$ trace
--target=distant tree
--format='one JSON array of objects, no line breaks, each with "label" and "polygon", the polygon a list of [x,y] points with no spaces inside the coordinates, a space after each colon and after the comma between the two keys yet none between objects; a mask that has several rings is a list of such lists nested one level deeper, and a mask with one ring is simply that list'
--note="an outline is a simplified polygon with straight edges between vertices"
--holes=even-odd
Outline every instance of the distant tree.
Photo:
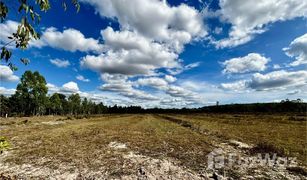
[{"label": "distant tree", "polygon": [[[8,16],[10,11],[17,10],[15,17],[20,19],[20,23],[19,23],[17,31],[8,37],[11,41],[8,42],[1,47],[1,56],[0,60],[5,61],[12,70],[16,70],[17,68],[10,60],[13,52],[6,47],[12,43],[15,43],[15,47],[23,50],[27,48],[29,43],[32,38],[36,40],[40,38],[40,35],[36,31],[33,25],[39,24],[41,17],[39,13],[41,11],[46,12],[51,8],[49,1],[50,0],[2,0],[0,2],[0,20],[2,24],[6,20]],[[78,0],[71,0],[72,4],[76,7],[77,11],[79,11],[80,7]],[[20,58],[21,62],[28,65],[29,60],[25,58]],[[62,0],[62,5],[65,11],[67,7],[66,0]]]},{"label": "distant tree", "polygon": [[10,105],[9,98],[5,96],[1,95],[0,96],[0,116],[4,116],[4,117],[8,114],[10,113]]},{"label": "distant tree", "polygon": [[73,94],[68,97],[68,102],[70,110],[70,114],[79,114],[80,111],[81,99],[78,93],[74,94]]},{"label": "distant tree", "polygon": [[85,98],[82,100],[81,111],[83,114],[89,114],[89,103],[87,99],[88,98]]},{"label": "distant tree", "polygon": [[50,108],[52,112],[52,113],[57,115],[62,113],[63,108],[62,106],[62,102],[58,93],[54,93],[49,99],[50,103]]},{"label": "distant tree", "polygon": [[27,71],[21,76],[21,81],[17,86],[15,94],[13,96],[13,100],[14,100],[18,103],[17,106],[20,107],[25,115],[41,115],[45,113],[46,109],[47,96],[48,89],[46,85],[46,81],[44,77],[40,75],[37,71],[33,73],[31,71]]}]

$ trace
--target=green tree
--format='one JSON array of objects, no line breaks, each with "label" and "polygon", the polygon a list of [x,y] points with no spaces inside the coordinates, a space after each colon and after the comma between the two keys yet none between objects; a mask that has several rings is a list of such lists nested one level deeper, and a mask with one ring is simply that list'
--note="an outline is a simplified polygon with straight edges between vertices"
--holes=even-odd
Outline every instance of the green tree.
[{"label": "green tree", "polygon": [[10,109],[9,98],[5,96],[1,95],[0,96],[0,116],[7,116],[5,115],[10,113]]},{"label": "green tree", "polygon": [[89,103],[87,99],[88,98],[84,98],[82,102],[82,105],[81,110],[83,114],[89,114]]},{"label": "green tree", "polygon": [[78,114],[80,111],[80,107],[81,99],[78,93],[74,94],[73,94],[68,97],[68,101],[70,109],[70,114]]},{"label": "green tree", "polygon": [[27,71],[22,75],[21,80],[21,81],[17,86],[16,91],[14,95],[14,99],[18,102],[19,102],[24,115],[40,115],[44,114],[46,110],[47,96],[48,89],[46,85],[46,81],[44,77],[40,75],[37,71],[33,73],[31,71]]},{"label": "green tree", "polygon": [[50,108],[52,112],[52,113],[57,115],[62,113],[63,109],[62,104],[62,102],[58,93],[54,93],[49,99],[50,103]]},{"label": "green tree", "polygon": [[[17,9],[16,17],[20,19],[20,22],[18,26],[17,31],[8,37],[11,41],[5,44],[1,48],[1,54],[0,59],[6,62],[9,67],[13,70],[18,69],[14,65],[10,60],[13,52],[6,47],[12,43],[15,43],[15,47],[23,50],[27,48],[30,40],[33,39],[39,39],[40,37],[39,33],[35,29],[33,26],[39,24],[40,20],[41,20],[40,11],[45,12],[49,10],[51,6],[49,0],[8,0],[0,0],[0,20],[2,24],[5,21],[9,15],[9,12]],[[72,4],[76,7],[78,13],[80,6],[78,0],[71,0]],[[21,62],[25,64],[29,64],[29,60],[25,58],[20,58]],[[65,11],[67,7],[66,2],[68,0],[62,0],[62,5]]]}]

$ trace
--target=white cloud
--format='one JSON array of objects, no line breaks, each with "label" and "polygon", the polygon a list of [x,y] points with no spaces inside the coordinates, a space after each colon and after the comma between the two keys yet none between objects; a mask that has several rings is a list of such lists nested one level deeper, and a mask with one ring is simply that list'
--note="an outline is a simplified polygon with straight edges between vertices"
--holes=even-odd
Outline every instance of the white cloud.
[{"label": "white cloud", "polygon": [[154,74],[154,70],[160,68],[173,68],[181,66],[176,60],[179,56],[175,53],[170,51],[164,44],[160,44],[155,42],[154,41],[129,31],[119,31],[115,32],[112,28],[108,27],[108,28],[102,31],[103,36],[106,46],[109,50],[105,53],[98,55],[100,56],[88,55],[82,58],[81,65],[83,66],[102,73],[116,74],[133,75],[150,75]]},{"label": "white cloud", "polygon": [[199,66],[200,64],[200,62],[193,62],[195,63],[191,63],[189,64],[184,66],[182,65],[178,67],[174,68],[167,69],[167,70],[170,74],[175,75],[182,73],[182,72],[190,70]]},{"label": "white cloud", "polygon": [[291,57],[295,57],[295,61],[290,64],[290,66],[298,66],[303,64],[307,64],[307,33],[299,37],[292,41],[288,48],[283,48],[283,49],[288,56]]},{"label": "white cloud", "polygon": [[278,64],[274,64],[273,67],[273,69],[281,69],[281,66]]},{"label": "white cloud", "polygon": [[71,63],[67,60],[62,60],[57,58],[55,59],[51,59],[50,62],[56,66],[62,68],[68,67],[70,64]]},{"label": "white cloud", "polygon": [[105,52],[97,56],[89,55],[83,58],[81,62],[82,66],[102,73],[132,75],[155,75],[160,69],[164,68],[168,70],[173,69],[180,73],[184,68],[179,59],[178,61],[179,54],[184,50],[184,45],[194,40],[200,39],[206,35],[206,31],[204,27],[201,13],[195,9],[184,4],[172,7],[165,2],[157,0],[133,0],[127,3],[123,0],[83,0],[81,1],[92,5],[101,16],[111,18],[118,21],[120,25],[120,31],[114,31],[110,26],[101,32],[104,40]]},{"label": "white cloud", "polygon": [[225,67],[225,68],[223,71],[223,73],[243,73],[259,71],[264,71],[266,68],[266,64],[270,61],[268,58],[264,57],[259,54],[255,53],[251,53],[246,56],[232,59],[226,61],[222,63]]},{"label": "white cloud", "polygon": [[254,74],[249,85],[250,88],[257,90],[265,90],[280,89],[284,89],[290,87],[298,87],[307,85],[307,71],[302,71],[304,70],[290,72],[282,70],[280,71],[274,71],[266,74],[262,74],[258,73]]},{"label": "white cloud", "polygon": [[59,92],[60,87],[59,89],[56,85],[49,83],[46,84],[46,85],[48,89],[48,91],[52,93]]},{"label": "white cloud", "polygon": [[102,74],[101,79],[105,81],[105,85],[104,83],[99,89],[103,91],[111,91],[116,92],[126,97],[143,100],[158,100],[158,98],[143,91],[133,88],[132,83],[133,82],[128,81],[128,80],[127,76],[122,75]]},{"label": "white cloud", "polygon": [[[31,40],[28,44],[32,47],[43,48],[41,47],[49,46],[53,48],[60,49],[73,52],[77,51],[86,52],[93,52],[98,53],[102,52],[104,48],[102,44],[99,43],[99,41],[92,38],[87,38],[78,30],[71,28],[63,30],[63,32],[58,31],[55,27],[50,27],[43,31],[41,36],[39,40]],[[8,20],[0,24],[0,44],[4,44],[12,41],[7,38],[17,31],[18,26],[19,22]],[[15,44],[13,43],[7,47],[13,48]]]},{"label": "white cloud", "polygon": [[77,75],[76,78],[77,79],[84,82],[90,82],[90,80],[81,75]]},{"label": "white cloud", "polygon": [[[151,77],[147,78],[142,78],[138,79],[135,83],[138,85],[143,86],[147,86],[152,87],[156,89],[161,90],[172,97],[171,99],[176,98],[186,102],[187,103],[194,103],[199,102],[199,97],[197,97],[197,94],[192,91],[177,85],[174,85],[168,84],[172,82],[169,82],[162,78],[154,77]],[[165,78],[169,78],[173,76],[171,76],[167,77],[166,75]],[[170,80],[174,80],[176,79],[172,79]]]},{"label": "white cloud", "polygon": [[14,89],[9,89],[4,87],[0,87],[0,94],[3,95],[10,95],[14,94],[16,90]]},{"label": "white cloud", "polygon": [[63,32],[58,31],[57,29],[53,27],[49,27],[43,32],[41,38],[38,40],[34,40],[30,42],[30,45],[36,47],[40,48],[45,46],[49,46],[53,48],[60,49],[73,52],[78,51],[84,52],[88,52],[90,51],[98,53],[102,51],[104,46],[100,44],[99,41],[92,38],[87,38],[78,30],[70,28],[68,29],[63,30]]},{"label": "white cloud", "polygon": [[238,91],[252,90],[261,91],[283,90],[284,90],[296,88],[300,88],[307,85],[307,71],[302,70],[300,71],[293,71],[291,72],[283,70],[279,70],[281,71],[274,71],[266,74],[262,74],[258,73],[253,74],[252,78],[244,80],[241,80],[229,83],[222,83],[220,87],[223,89]]},{"label": "white cloud", "polygon": [[295,90],[287,93],[287,95],[295,95],[300,93],[303,92],[299,89],[300,90]]},{"label": "white cloud", "polygon": [[[13,35],[11,34],[16,32],[18,27],[18,23],[14,21],[8,20],[3,23],[0,23],[0,44],[3,45],[11,41],[8,37],[11,36]],[[13,42],[11,46],[8,47],[13,47],[14,45],[14,44]]]},{"label": "white cloud", "polygon": [[221,27],[216,27],[213,32],[216,34],[221,34],[223,32],[223,28]]},{"label": "white cloud", "polygon": [[176,81],[177,80],[176,77],[169,75],[165,75],[165,77],[164,77],[167,82],[171,83]]},{"label": "white cloud", "polygon": [[307,1],[303,0],[259,0],[255,1],[245,0],[220,0],[219,4],[221,8],[219,12],[222,21],[226,21],[232,25],[229,33],[229,37],[215,42],[213,43],[219,48],[232,47],[246,43],[254,38],[255,35],[265,32],[267,29],[267,25],[279,21],[283,21],[292,19],[296,17],[307,17],[306,8],[307,10]]},{"label": "white cloud", "polygon": [[79,89],[78,84],[72,81],[71,81],[69,82],[68,82],[64,84],[60,87],[57,86],[51,83],[47,83],[48,92],[51,93],[61,93],[67,95],[69,95],[75,93],[82,93]]},{"label": "white cloud", "polygon": [[173,85],[170,85],[166,91],[166,93],[174,97],[180,97],[186,100],[187,101],[193,101],[198,102],[199,100],[199,98],[196,93],[193,92],[182,87]]},{"label": "white cloud", "polygon": [[19,77],[15,75],[14,74],[12,70],[7,66],[3,65],[0,65],[0,80],[4,82],[9,82],[18,81],[19,79]]},{"label": "white cloud", "polygon": [[139,78],[136,83],[139,85],[144,86],[149,86],[159,89],[164,89],[164,90],[168,88],[168,82],[162,78],[155,77],[151,77],[149,78]]},{"label": "white cloud", "polygon": [[248,85],[247,83],[249,82],[245,80],[240,80],[238,81],[237,81],[229,83],[221,83],[221,88],[226,90],[230,90],[233,91],[238,92],[246,90],[246,89]]},{"label": "white cloud", "polygon": [[62,89],[61,87],[60,91],[71,93],[77,93],[79,90],[78,84],[72,81],[69,82],[64,84],[63,83]]},{"label": "white cloud", "polygon": [[194,36],[204,36],[206,33],[202,20],[202,16],[197,10],[192,7],[182,4],[176,7],[170,7],[165,1],[153,0],[132,0],[128,2],[124,0],[83,0],[80,2],[90,3],[102,17],[106,17],[113,18],[119,21],[123,29],[136,31],[144,36],[156,39],[162,41],[172,41],[173,46],[175,47],[188,41]]}]

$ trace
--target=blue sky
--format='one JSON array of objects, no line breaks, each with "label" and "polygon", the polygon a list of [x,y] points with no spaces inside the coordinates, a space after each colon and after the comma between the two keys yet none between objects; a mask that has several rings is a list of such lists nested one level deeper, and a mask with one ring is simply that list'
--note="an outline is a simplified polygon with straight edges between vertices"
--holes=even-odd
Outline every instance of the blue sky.
[{"label": "blue sky", "polygon": [[[65,13],[61,4],[51,0],[51,9],[46,13],[42,13],[42,22],[35,28],[42,33],[42,38],[37,41],[31,41],[30,46],[27,50],[22,51],[12,48],[14,54],[12,61],[20,68],[15,72],[10,71],[2,62],[0,76],[1,80],[0,93],[8,95],[13,93],[21,76],[26,70],[39,71],[46,79],[50,93],[57,92],[67,94],[78,93],[95,101],[101,101],[108,105],[140,105],[144,107],[196,107],[213,104],[217,101],[223,104],[279,101],[286,98],[307,100],[306,88],[307,80],[306,66],[307,62],[307,2],[303,0],[283,1],[272,0],[252,1],[241,0],[177,1],[140,0],[82,0],[79,14],[70,5]],[[1,24],[0,29],[1,44],[7,42],[7,35],[11,33],[16,29],[19,16],[16,12],[12,11],[5,22]],[[18,62],[20,57],[27,57],[32,61],[26,66]],[[14,8],[14,3],[9,5]]]}]

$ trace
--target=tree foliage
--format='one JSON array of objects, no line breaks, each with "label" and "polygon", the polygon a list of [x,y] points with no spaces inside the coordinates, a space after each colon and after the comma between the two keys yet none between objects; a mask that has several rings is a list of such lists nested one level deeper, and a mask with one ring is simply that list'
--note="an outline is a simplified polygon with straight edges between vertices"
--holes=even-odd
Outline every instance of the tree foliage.
[{"label": "tree foliage", "polygon": [[0,116],[5,117],[6,115],[13,116],[53,115],[89,115],[111,113],[174,113],[250,113],[292,113],[306,115],[307,109],[307,103],[304,103],[301,99],[293,100],[286,99],[278,103],[264,103],[242,104],[234,104],[222,105],[208,106],[200,108],[163,109],[159,108],[145,109],[139,106],[128,106],[124,107],[115,105],[111,107],[107,107],[102,103],[96,103],[86,98],[82,98],[78,93],[68,95],[57,93],[49,95],[47,94],[48,90],[45,78],[37,72],[26,71],[22,76],[20,83],[17,86],[15,94],[9,97],[0,95]]},{"label": "tree foliage", "polygon": [[46,86],[46,82],[45,78],[41,75],[37,71],[33,73],[31,71],[26,71],[23,75],[22,74],[21,81],[17,86],[16,91],[17,92],[13,95],[15,100],[16,98],[16,103],[20,110],[23,110],[23,114],[27,115],[31,115],[44,114],[46,109],[47,99],[48,88]]},{"label": "tree foliage", "polygon": [[[20,22],[18,26],[17,31],[12,34],[12,35],[8,37],[11,40],[5,44],[1,48],[1,53],[0,60],[5,62],[13,70],[17,70],[17,68],[10,60],[12,55],[12,51],[7,48],[8,44],[15,43],[15,47],[22,50],[26,49],[28,47],[30,40],[36,40],[40,38],[40,34],[35,30],[34,26],[40,23],[41,19],[40,12],[47,12],[51,6],[49,0],[14,0],[14,2],[17,2],[18,9],[17,11],[19,19],[20,17]],[[0,5],[0,20],[2,24],[8,17],[9,13],[12,9],[17,8],[14,6],[9,8],[8,4],[12,3],[12,0],[8,0],[4,1],[1,0]],[[80,9],[80,5],[78,0],[71,0],[71,3],[74,5],[78,12]],[[20,60],[23,64],[27,65],[30,61],[26,58],[21,58]],[[62,0],[62,5],[65,11],[67,7],[66,0]]]}]

